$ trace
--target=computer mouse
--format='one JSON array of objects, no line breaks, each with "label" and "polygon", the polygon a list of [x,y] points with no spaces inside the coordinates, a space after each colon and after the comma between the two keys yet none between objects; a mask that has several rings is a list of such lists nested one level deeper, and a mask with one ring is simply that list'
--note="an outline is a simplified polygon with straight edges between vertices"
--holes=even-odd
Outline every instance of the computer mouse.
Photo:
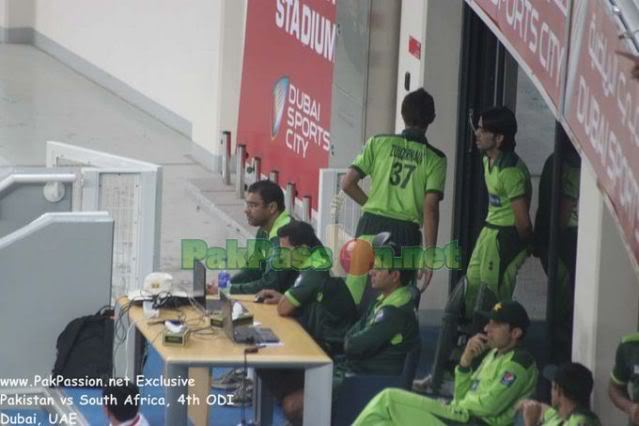
[{"label": "computer mouse", "polygon": [[257,303],[264,303],[265,299],[263,296],[256,295],[254,299],[254,302]]}]

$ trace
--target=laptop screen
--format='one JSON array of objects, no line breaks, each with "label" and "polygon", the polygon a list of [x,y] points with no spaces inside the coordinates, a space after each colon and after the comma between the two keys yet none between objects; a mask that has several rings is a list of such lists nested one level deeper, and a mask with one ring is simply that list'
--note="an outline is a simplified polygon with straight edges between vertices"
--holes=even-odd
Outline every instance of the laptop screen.
[{"label": "laptop screen", "polygon": [[202,262],[197,259],[194,264],[193,271],[193,297],[202,307],[206,307],[206,268]]}]

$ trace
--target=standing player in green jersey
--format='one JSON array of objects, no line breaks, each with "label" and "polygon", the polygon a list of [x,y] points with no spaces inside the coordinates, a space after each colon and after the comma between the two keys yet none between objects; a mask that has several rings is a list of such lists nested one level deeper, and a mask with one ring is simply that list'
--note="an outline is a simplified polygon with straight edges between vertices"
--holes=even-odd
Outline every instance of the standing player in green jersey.
[{"label": "standing player in green jersey", "polygon": [[467,318],[471,318],[481,284],[485,284],[490,297],[498,301],[506,301],[511,299],[515,288],[517,272],[528,255],[528,245],[532,236],[532,227],[529,215],[529,208],[532,191],[529,172],[525,164],[514,152],[517,123],[513,112],[505,107],[494,107],[481,114],[475,134],[477,148],[484,154],[483,161],[484,175],[488,193],[488,211],[484,226],[475,245],[466,273],[468,284],[465,299],[465,313]]},{"label": "standing player in green jersey", "polygon": [[[485,334],[479,333],[469,340],[459,363],[455,370],[454,399],[449,403],[444,402],[399,389],[386,389],[373,398],[354,422],[354,426],[375,425],[423,425],[436,426],[474,424],[483,424],[493,426],[504,426],[513,424],[518,401],[530,396],[536,385],[538,372],[533,356],[519,346],[530,323],[528,315],[522,305],[514,301],[496,304],[490,313],[490,320],[484,328]],[[481,364],[474,370],[471,366],[482,356]]]},{"label": "standing player in green jersey", "polygon": [[624,337],[618,347],[616,353],[615,364],[611,376],[609,384],[608,393],[611,400],[615,406],[627,414],[630,424],[639,425],[639,333],[634,333]]},{"label": "standing player in green jersey", "polygon": [[[424,247],[429,248],[436,246],[439,220],[439,204],[443,196],[446,174],[446,155],[430,145],[424,134],[436,116],[433,97],[422,88],[408,94],[403,100],[401,111],[406,128],[400,135],[377,135],[368,140],[361,154],[357,156],[341,183],[343,191],[360,205],[364,213],[358,223],[355,237],[371,241],[373,236],[381,232],[390,232],[395,242],[401,247],[420,247],[422,236],[419,228],[423,225]],[[360,304],[366,286],[367,276],[363,273],[359,275],[347,275],[346,282],[356,304]],[[432,270],[423,267],[421,274],[424,283],[418,289],[423,292],[432,279]],[[371,176],[371,192],[367,195],[357,183],[366,176]]]},{"label": "standing player in green jersey", "polygon": [[[553,287],[553,295],[554,299],[553,310],[554,324],[552,337],[555,359],[561,363],[571,359],[573,320],[574,292],[575,283],[579,193],[581,162],[579,155],[570,141],[565,140],[563,147],[564,151],[562,158],[560,184],[559,224],[557,281]],[[539,257],[545,272],[548,275],[552,189],[552,169],[555,154],[551,154],[547,159],[544,165],[539,184],[539,202],[535,220],[534,245],[533,254]]]}]

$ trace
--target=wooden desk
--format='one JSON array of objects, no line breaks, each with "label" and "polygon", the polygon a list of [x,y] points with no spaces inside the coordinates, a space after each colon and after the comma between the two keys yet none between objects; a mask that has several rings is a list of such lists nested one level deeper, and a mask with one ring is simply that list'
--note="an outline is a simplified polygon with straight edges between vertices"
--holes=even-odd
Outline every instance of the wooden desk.
[{"label": "wooden desk", "polygon": [[[257,354],[247,354],[247,366],[259,368],[299,368],[305,370],[304,425],[329,425],[331,416],[332,378],[333,365],[331,360],[295,320],[278,316],[275,305],[253,304],[253,296],[233,296],[238,300],[254,315],[254,319],[263,326],[271,328],[284,345],[262,348]],[[132,333],[126,345],[126,364],[135,366],[135,348],[140,344],[137,340],[143,337],[152,344],[166,364],[166,379],[170,381],[175,378],[185,378],[189,376],[189,367],[233,367],[242,366],[244,362],[244,349],[246,345],[232,344],[220,327],[215,335],[191,335],[186,347],[167,346],[163,345],[161,335],[162,325],[152,325],[144,318],[142,308],[136,306],[129,309],[129,319],[134,323],[139,333]],[[178,402],[179,397],[188,393],[188,386],[172,386],[166,388],[166,425],[187,425],[187,406]],[[206,326],[201,313],[191,306],[179,309],[185,314],[191,328]],[[161,318],[176,318],[177,314],[174,310],[161,311]],[[120,299],[117,306],[119,311],[128,303],[126,299]],[[128,378],[132,378],[140,372],[132,371]],[[261,404],[259,394],[255,406],[259,408]],[[122,372],[122,365],[116,366],[116,372]],[[115,357],[115,363],[123,363],[121,358]],[[262,424],[268,423],[268,419],[263,419]]]}]

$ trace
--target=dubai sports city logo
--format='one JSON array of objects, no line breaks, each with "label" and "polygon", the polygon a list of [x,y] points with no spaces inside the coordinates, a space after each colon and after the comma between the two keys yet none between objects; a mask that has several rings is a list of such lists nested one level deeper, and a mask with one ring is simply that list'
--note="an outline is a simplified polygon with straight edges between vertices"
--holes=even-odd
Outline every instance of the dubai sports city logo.
[{"label": "dubai sports city logo", "polygon": [[277,80],[273,88],[273,97],[272,124],[271,135],[272,141],[278,135],[284,114],[288,94],[289,84],[289,80],[288,76],[283,76]]},{"label": "dubai sports city logo", "polygon": [[319,155],[312,153],[318,150],[330,152],[330,132],[327,128],[327,124],[322,121],[322,100],[302,85],[298,84],[288,76],[280,76],[274,83],[272,92],[271,127],[271,142],[281,141],[285,147],[294,153],[298,157],[305,159],[310,155]]}]

